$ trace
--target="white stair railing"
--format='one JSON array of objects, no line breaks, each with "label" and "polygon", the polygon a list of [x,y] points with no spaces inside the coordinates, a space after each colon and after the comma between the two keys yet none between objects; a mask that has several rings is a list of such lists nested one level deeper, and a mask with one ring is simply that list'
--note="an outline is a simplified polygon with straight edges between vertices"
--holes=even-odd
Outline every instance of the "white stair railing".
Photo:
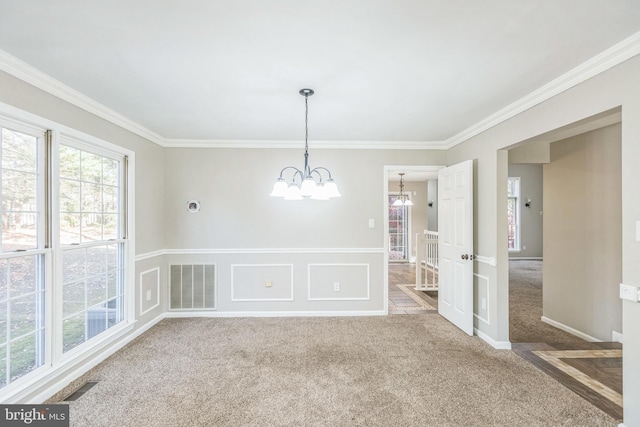
[{"label": "white stair railing", "polygon": [[416,290],[438,290],[438,232],[428,231],[425,233],[420,233],[416,234],[416,247],[417,251],[416,268]]}]

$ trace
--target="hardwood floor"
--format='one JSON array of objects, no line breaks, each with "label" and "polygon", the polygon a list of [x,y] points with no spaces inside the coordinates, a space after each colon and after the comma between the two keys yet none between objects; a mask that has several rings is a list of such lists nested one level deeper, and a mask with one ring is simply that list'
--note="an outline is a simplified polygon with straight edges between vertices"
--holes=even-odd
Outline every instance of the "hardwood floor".
[{"label": "hardwood floor", "polygon": [[[622,401],[622,345],[618,343],[592,343],[576,339],[572,335],[572,339],[565,342],[512,343],[512,350],[517,354],[621,423],[623,414]],[[437,292],[424,292],[413,289],[415,282],[415,264],[401,263],[389,263],[389,315],[420,315],[437,314]],[[549,326],[540,324],[540,328]],[[530,329],[536,325],[528,325]]]},{"label": "hardwood floor", "polygon": [[557,343],[512,343],[512,350],[520,356],[618,421],[622,422],[623,415],[622,398],[622,344],[610,342],[593,343],[585,341],[581,344],[573,343],[569,344]]}]

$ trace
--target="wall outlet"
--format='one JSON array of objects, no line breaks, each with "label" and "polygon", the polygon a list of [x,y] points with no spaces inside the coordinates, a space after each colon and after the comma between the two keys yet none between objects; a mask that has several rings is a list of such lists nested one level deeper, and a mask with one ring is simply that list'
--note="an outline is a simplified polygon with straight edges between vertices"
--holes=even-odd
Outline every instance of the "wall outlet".
[{"label": "wall outlet", "polygon": [[152,294],[151,290],[147,290],[146,293],[146,301],[151,301],[152,295]]},{"label": "wall outlet", "polygon": [[636,302],[640,301],[640,295],[639,288],[636,286],[620,284],[620,298],[626,300]]},{"label": "wall outlet", "polygon": [[267,280],[265,283],[265,286],[268,288],[272,287],[272,282],[271,280]]},{"label": "wall outlet", "polygon": [[340,283],[338,282],[334,282],[333,287],[333,288],[335,292],[339,292],[340,290]]}]

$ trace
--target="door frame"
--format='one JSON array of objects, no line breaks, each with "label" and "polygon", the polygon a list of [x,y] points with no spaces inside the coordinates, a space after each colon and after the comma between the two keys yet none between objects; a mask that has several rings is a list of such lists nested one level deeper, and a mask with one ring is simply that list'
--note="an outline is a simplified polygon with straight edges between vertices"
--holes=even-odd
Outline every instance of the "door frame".
[{"label": "door frame", "polygon": [[403,172],[409,173],[414,172],[434,172],[434,179],[437,179],[437,171],[442,168],[447,167],[444,165],[383,165],[383,193],[382,197],[383,219],[382,248],[383,246],[383,310],[385,315],[388,315],[388,297],[389,285],[388,281],[389,251],[388,245],[389,225],[388,203],[389,193],[389,176],[394,173]]}]

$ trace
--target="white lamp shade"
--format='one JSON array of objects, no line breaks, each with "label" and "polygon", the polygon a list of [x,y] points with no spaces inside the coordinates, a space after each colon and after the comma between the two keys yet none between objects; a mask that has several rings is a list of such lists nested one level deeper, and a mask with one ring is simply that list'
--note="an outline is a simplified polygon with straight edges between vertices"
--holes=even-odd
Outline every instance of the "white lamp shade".
[{"label": "white lamp shade", "polygon": [[341,195],[338,190],[337,185],[334,181],[333,179],[329,179],[325,185],[324,183],[324,189],[325,187],[326,194],[329,198],[340,197],[341,197]]},{"label": "white lamp shade", "polygon": [[272,191],[270,195],[270,196],[277,197],[283,197],[287,194],[288,187],[284,179],[280,178],[275,182],[275,183]]},{"label": "white lamp shade", "polygon": [[313,178],[309,176],[303,180],[300,190],[302,196],[304,197],[308,197],[313,195],[315,191],[316,187],[316,183],[314,179]]},{"label": "white lamp shade", "polygon": [[329,198],[324,183],[318,183],[315,188],[313,193],[310,198],[314,200],[328,200]]},{"label": "white lamp shade", "polygon": [[286,195],[284,197],[285,200],[302,200],[303,198],[301,194],[300,188],[294,183],[293,183],[288,187]]}]

